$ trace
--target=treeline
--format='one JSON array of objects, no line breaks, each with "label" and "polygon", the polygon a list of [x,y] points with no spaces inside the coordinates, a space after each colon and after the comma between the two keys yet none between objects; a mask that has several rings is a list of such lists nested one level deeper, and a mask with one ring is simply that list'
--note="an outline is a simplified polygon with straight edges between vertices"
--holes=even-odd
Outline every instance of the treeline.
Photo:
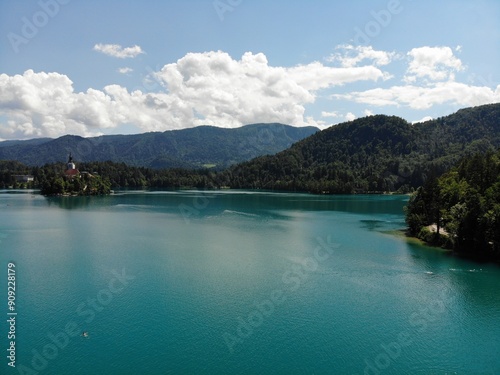
[{"label": "treeline", "polygon": [[[500,260],[500,152],[494,153],[489,152],[485,154],[479,153],[463,160],[455,168],[438,178],[432,177],[412,195],[406,210],[406,220],[411,234],[433,244],[451,248],[460,253],[480,258]],[[433,232],[428,229],[428,225],[435,225],[437,230]]]},{"label": "treeline", "polygon": [[[67,194],[86,195],[98,195],[109,194],[111,190],[111,183],[108,177],[95,174],[81,174],[80,176],[69,179],[64,176],[65,164],[61,163],[48,164],[42,167],[29,167],[19,162],[7,161],[0,161],[0,188],[35,188],[40,189],[42,195],[63,195]],[[28,182],[17,181],[16,175],[26,175],[33,176],[33,180]]]},{"label": "treeline", "polygon": [[[143,187],[176,189],[181,188],[191,188],[210,189],[222,187],[224,182],[222,175],[206,169],[197,171],[181,169],[171,169],[159,170],[142,167],[129,167],[125,163],[99,162],[77,163],[78,170],[88,172],[92,177],[82,173],[81,178],[68,179],[64,177],[64,171],[67,166],[63,163],[53,163],[38,167],[29,167],[18,162],[0,161],[0,188],[36,188],[41,189],[42,194],[52,195],[79,192],[83,194],[83,189],[87,186],[90,190],[85,189],[86,191],[103,193],[113,188],[143,188]],[[35,179],[31,182],[17,182],[14,175],[32,175]]]},{"label": "treeline", "polygon": [[106,195],[111,193],[111,185],[108,179],[97,175],[83,174],[69,179],[59,175],[55,175],[44,179],[39,185],[41,194],[48,196],[59,195],[77,195],[81,196],[100,195]]}]

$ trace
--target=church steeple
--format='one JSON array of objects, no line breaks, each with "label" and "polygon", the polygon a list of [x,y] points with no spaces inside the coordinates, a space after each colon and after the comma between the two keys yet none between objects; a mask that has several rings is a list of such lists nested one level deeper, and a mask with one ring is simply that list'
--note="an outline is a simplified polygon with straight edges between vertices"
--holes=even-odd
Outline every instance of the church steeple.
[{"label": "church steeple", "polygon": [[76,166],[73,161],[72,155],[70,152],[67,164],[67,169],[65,170],[75,170],[76,168]]}]

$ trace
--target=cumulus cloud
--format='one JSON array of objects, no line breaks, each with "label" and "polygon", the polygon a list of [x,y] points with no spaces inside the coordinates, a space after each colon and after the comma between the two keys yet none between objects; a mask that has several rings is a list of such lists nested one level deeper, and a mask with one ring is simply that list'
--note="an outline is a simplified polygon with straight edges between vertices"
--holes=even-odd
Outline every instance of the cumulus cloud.
[{"label": "cumulus cloud", "polygon": [[464,69],[461,60],[456,57],[450,47],[427,47],[413,48],[408,54],[411,60],[404,80],[409,83],[415,82],[418,79],[427,79],[433,81],[454,80],[456,71],[458,72]]},{"label": "cumulus cloud", "polygon": [[156,131],[189,127],[204,124],[226,127],[235,127],[254,122],[281,122],[300,126],[320,124],[309,116],[304,116],[306,105],[315,101],[318,90],[359,81],[376,81],[384,76],[383,72],[372,66],[347,68],[328,67],[318,62],[292,67],[278,67],[270,66],[264,54],[245,53],[240,60],[236,60],[223,51],[201,53],[191,53],[154,73],[156,81],[162,83],[162,92],[146,93],[141,90],[129,92],[126,88],[116,85],[105,86],[103,90],[89,89],[85,92],[75,92],[72,81],[63,74],[26,71],[23,75],[9,76],[5,74],[0,75],[0,116],[7,118],[7,125],[0,130],[0,138],[21,138],[43,136],[55,137],[68,133],[88,136],[125,124],[132,124],[144,131]]},{"label": "cumulus cloud", "polygon": [[2,127],[1,136],[10,135],[19,138],[43,136],[58,136],[66,133],[85,135],[97,134],[101,129],[114,127],[114,116],[110,110],[112,106],[112,99],[102,91],[90,89],[83,93],[75,93],[73,89],[73,83],[67,76],[56,73],[38,73],[28,70],[24,74],[11,77],[4,74],[0,75],[0,114],[8,118],[7,127]]},{"label": "cumulus cloud", "polygon": [[356,119],[357,117],[353,113],[349,112],[345,115],[345,120],[348,121],[352,121]]},{"label": "cumulus cloud", "polygon": [[[110,85],[100,89],[90,88],[83,92],[76,92],[69,77],[63,74],[28,71],[21,75],[0,74],[0,138],[7,139],[61,136],[68,133],[88,136],[109,133],[122,125],[131,125],[142,131],[160,131],[190,127],[204,124],[225,127],[235,127],[256,122],[280,122],[298,126],[313,125],[322,127],[326,118],[351,121],[357,117],[351,112],[344,114],[337,111],[334,104],[329,104],[332,111],[323,111],[319,120],[306,113],[306,106],[316,102],[317,98],[339,100],[369,105],[370,109],[363,113],[369,116],[372,107],[401,106],[417,110],[426,110],[436,105],[447,104],[470,106],[500,102],[500,85],[495,89],[489,85],[475,86],[454,81],[453,73],[463,69],[463,65],[448,47],[416,48],[409,52],[410,59],[402,84],[390,87],[380,85],[392,75],[379,68],[398,57],[390,53],[386,55],[369,47],[345,47],[351,57],[338,60],[341,66],[329,66],[317,61],[291,67],[271,66],[264,54],[247,52],[238,60],[223,52],[189,53],[175,62],[166,65],[149,74],[149,78],[155,80],[155,93],[146,87],[132,91],[118,85]],[[359,82],[365,82],[361,87],[369,85],[367,90],[349,92],[344,86]],[[122,67],[118,72],[126,74],[131,70]],[[118,46],[118,52],[127,50]]]},{"label": "cumulus cloud", "polygon": [[383,73],[375,67],[338,68],[325,66],[318,62],[287,68],[270,66],[265,55],[261,53],[255,54],[248,52],[244,54],[240,60],[234,60],[226,53],[219,51],[203,53],[190,53],[175,63],[164,66],[157,76],[163,83],[169,94],[178,98],[202,115],[203,119],[196,123],[220,124],[225,123],[235,127],[250,122],[279,121],[297,125],[304,125],[308,122],[304,118],[304,104],[315,102],[315,94],[318,90],[340,85],[350,82],[369,80],[375,81],[383,77]]},{"label": "cumulus cloud", "polygon": [[[464,83],[456,82],[454,74],[465,69],[461,60],[454,55],[454,51],[449,47],[425,47],[414,48],[407,54],[410,59],[403,79],[404,85],[397,85],[387,88],[380,87],[363,91],[359,91],[343,94],[334,94],[330,98],[352,101],[378,107],[389,106],[402,106],[417,110],[425,110],[437,105],[448,104],[463,106],[472,106],[500,102],[500,85],[495,89],[487,85],[479,86]],[[460,52],[461,46],[455,47],[455,52]]]},{"label": "cumulus cloud", "polygon": [[[93,89],[89,89],[85,92],[74,92],[72,81],[67,76],[57,73],[38,73],[28,70],[22,75],[9,76],[5,74],[0,74],[0,116],[8,119],[0,129],[0,137],[8,139],[17,138],[39,137],[43,136],[54,137],[66,134],[76,134],[87,136],[100,134],[104,129],[113,128],[126,123],[138,124],[146,129],[164,127],[164,121],[169,121],[175,116],[175,111],[159,110],[155,100],[163,101],[162,97],[157,100],[154,94],[144,94],[140,92],[129,93],[126,89],[115,85],[105,87],[103,91]],[[160,117],[165,116],[165,120]]]},{"label": "cumulus cloud", "polygon": [[129,47],[125,47],[125,48],[120,45],[116,44],[96,44],[93,48],[94,50],[105,54],[106,55],[114,57],[123,59],[128,58],[134,58],[140,54],[144,53],[140,46],[136,45]]}]

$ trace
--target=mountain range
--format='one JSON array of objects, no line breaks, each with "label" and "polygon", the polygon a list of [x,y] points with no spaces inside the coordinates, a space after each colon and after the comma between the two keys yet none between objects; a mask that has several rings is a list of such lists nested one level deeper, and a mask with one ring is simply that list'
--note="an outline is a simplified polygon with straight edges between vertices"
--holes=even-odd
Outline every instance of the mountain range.
[{"label": "mountain range", "polygon": [[[236,129],[223,129],[205,126],[186,130],[125,136],[106,136],[94,138],[67,136],[52,140],[11,141],[0,145],[0,160],[16,160],[32,166],[53,161],[59,162],[61,167],[70,151],[76,160],[93,161],[84,167],[110,179],[113,186],[144,186],[168,188],[188,187],[207,188],[234,188],[300,191],[316,193],[359,193],[397,191],[403,193],[412,191],[425,183],[429,176],[440,176],[466,157],[498,150],[500,146],[500,103],[462,109],[451,115],[420,123],[413,124],[396,116],[374,115],[339,124],[320,131],[315,128],[299,128],[278,124],[255,124]],[[10,162],[2,162],[4,184],[11,184],[13,171],[27,174],[27,167]],[[32,172],[39,183],[51,172],[48,166],[44,171],[34,168]],[[215,167],[199,170],[179,169],[159,169],[166,167]],[[110,161],[124,162],[128,165],[118,164]],[[101,160],[112,160],[105,163]]]},{"label": "mountain range", "polygon": [[49,163],[66,161],[70,152],[77,162],[104,161],[123,162],[131,166],[138,166],[158,169],[163,168],[194,168],[213,167],[219,169],[266,154],[274,154],[287,148],[296,142],[319,131],[316,127],[296,127],[274,123],[269,124],[253,124],[231,129],[208,126],[202,126],[186,129],[130,135],[109,135],[87,138],[71,135],[66,135],[56,139],[44,138],[21,141],[0,141],[0,160],[15,160],[31,166],[39,166]]}]

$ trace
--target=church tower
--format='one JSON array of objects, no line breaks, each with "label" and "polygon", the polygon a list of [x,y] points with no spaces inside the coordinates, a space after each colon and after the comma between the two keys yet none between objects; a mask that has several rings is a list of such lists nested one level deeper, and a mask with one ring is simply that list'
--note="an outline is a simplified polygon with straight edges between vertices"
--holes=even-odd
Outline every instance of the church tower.
[{"label": "church tower", "polygon": [[72,170],[76,169],[76,166],[73,161],[72,155],[70,152],[68,162],[67,161],[67,166],[66,170]]},{"label": "church tower", "polygon": [[72,157],[71,153],[70,152],[69,157],[66,166],[65,176],[69,178],[72,178],[76,176],[79,176],[80,174],[79,170],[77,169]]}]

